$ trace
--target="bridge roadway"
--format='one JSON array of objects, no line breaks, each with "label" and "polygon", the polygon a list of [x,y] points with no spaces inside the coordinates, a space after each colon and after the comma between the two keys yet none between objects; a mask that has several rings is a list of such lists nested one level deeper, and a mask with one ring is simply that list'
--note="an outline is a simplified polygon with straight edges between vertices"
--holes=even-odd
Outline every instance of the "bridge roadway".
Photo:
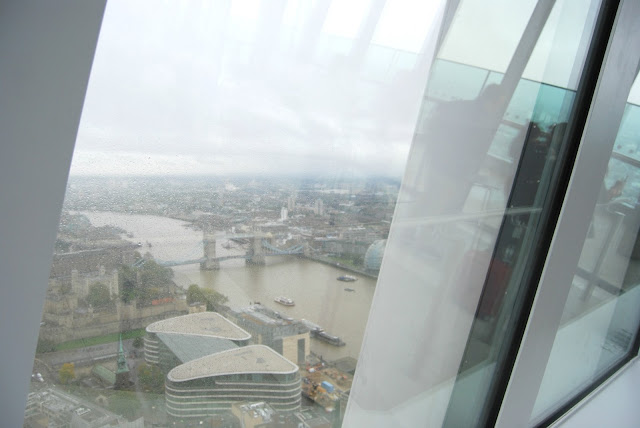
[{"label": "bridge roadway", "polygon": [[[262,240],[262,246],[266,251],[262,255],[267,256],[299,255],[304,253],[304,245],[298,245],[285,249],[280,249],[270,244],[266,240]],[[165,267],[169,267],[203,263],[207,261],[207,257],[202,257],[202,258],[179,261],[157,261],[158,264]],[[211,261],[215,261],[219,262],[232,259],[251,259],[253,255],[250,250],[249,252],[243,255],[238,255],[222,256],[209,259]],[[244,239],[248,237],[253,237],[253,235],[237,235],[239,236],[234,235],[232,239]]]},{"label": "bridge roadway", "polygon": [[[205,256],[201,258],[182,261],[158,261],[158,264],[165,267],[169,267],[185,265],[196,264],[204,263],[207,259]],[[244,255],[224,256],[212,258],[211,261],[222,261],[232,259],[238,259],[242,258],[247,259],[252,256],[246,254]]]}]

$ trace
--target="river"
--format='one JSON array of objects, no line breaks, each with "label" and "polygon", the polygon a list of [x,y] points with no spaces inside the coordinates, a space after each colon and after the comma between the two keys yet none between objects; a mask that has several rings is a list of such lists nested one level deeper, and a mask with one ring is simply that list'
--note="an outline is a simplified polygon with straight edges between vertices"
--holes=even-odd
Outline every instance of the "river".
[{"label": "river", "polygon": [[[198,264],[174,267],[175,283],[184,288],[194,283],[202,287],[213,289],[229,297],[228,305],[236,309],[257,301],[291,317],[299,319],[303,318],[320,325],[329,333],[341,337],[347,344],[342,347],[336,347],[314,339],[311,340],[311,350],[326,359],[332,360],[347,356],[357,358],[360,351],[365,327],[374,293],[376,280],[368,277],[360,277],[357,282],[346,283],[335,280],[338,276],[351,273],[336,267],[292,256],[268,257],[265,266],[245,266],[243,259],[229,260],[221,263],[221,269],[214,271],[201,271]],[[158,260],[187,260],[202,257],[202,233],[188,227],[188,222],[163,217],[148,215],[135,215],[106,212],[83,212],[95,226],[113,225],[121,228],[134,235],[129,240],[145,244],[141,251],[148,251]],[[245,251],[240,245],[221,238],[217,242],[216,255],[241,254]],[[295,307],[286,307],[274,302],[274,298],[282,295],[295,300]],[[354,288],[354,292],[345,291],[345,287]],[[229,243],[231,248],[222,247]]]}]

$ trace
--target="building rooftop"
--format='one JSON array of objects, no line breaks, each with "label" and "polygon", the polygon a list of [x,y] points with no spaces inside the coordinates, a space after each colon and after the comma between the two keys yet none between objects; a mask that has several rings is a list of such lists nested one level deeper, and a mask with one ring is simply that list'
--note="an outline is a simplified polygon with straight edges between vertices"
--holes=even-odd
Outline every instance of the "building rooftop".
[{"label": "building rooftop", "polygon": [[[50,388],[28,395],[27,408],[31,407],[37,409],[38,414],[41,406],[44,414],[55,420],[49,420],[48,426],[89,426],[93,427],[122,426],[123,421],[115,414],[93,403],[66,392],[61,391],[56,388]],[[144,421],[141,417],[140,422]]]},{"label": "building rooftop", "polygon": [[169,333],[187,335],[211,337],[239,341],[247,340],[252,337],[248,332],[239,327],[216,312],[200,312],[176,317],[156,322],[149,325],[145,330],[149,333]]},{"label": "building rooftop", "polygon": [[236,317],[247,319],[253,322],[265,325],[290,325],[295,323],[294,319],[287,316],[268,307],[258,303],[257,303],[250,306],[241,308],[235,311]]},{"label": "building rooftop", "polygon": [[266,423],[271,422],[275,413],[274,409],[268,404],[264,402],[250,403],[237,402],[232,404],[232,410],[241,420],[241,425],[244,426],[244,422],[242,419],[247,418],[254,424]]},{"label": "building rooftop", "polygon": [[234,349],[238,347],[235,343],[227,339],[221,339],[217,337],[207,337],[191,335],[174,334],[166,333],[157,333],[158,338],[162,341],[181,362],[184,363],[209,355],[230,349]]},{"label": "building rooftop", "polygon": [[106,367],[102,365],[97,365],[92,368],[92,373],[96,375],[105,382],[110,385],[114,385],[116,381],[116,376],[114,372],[110,370]]},{"label": "building rooftop", "polygon": [[248,308],[246,309],[242,309],[240,316],[244,318],[250,319],[254,322],[266,325],[284,325],[288,323],[286,321],[275,318],[273,318],[266,314],[260,312],[254,311]]},{"label": "building rooftop", "polygon": [[237,374],[263,373],[274,374],[291,374],[298,371],[298,366],[285,358],[269,347],[262,345],[252,345],[218,353],[190,361],[175,368],[169,372],[167,378],[173,382],[180,382],[193,380],[206,377]]}]

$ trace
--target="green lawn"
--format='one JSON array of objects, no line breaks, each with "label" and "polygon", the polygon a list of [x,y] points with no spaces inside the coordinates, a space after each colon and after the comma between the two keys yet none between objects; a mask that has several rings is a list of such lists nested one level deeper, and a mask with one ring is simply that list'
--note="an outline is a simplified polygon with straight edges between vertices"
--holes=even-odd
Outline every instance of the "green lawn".
[{"label": "green lawn", "polygon": [[[69,341],[56,345],[54,351],[59,351],[75,349],[95,345],[115,342],[119,340],[120,333],[113,333],[110,334],[88,338]],[[122,332],[122,339],[130,339],[138,337],[143,337],[145,334],[145,328]]]},{"label": "green lawn", "polygon": [[363,269],[363,265],[360,263],[355,263],[353,259],[354,258],[349,257],[333,256],[328,256],[327,258],[342,264],[342,265],[354,268],[355,269]]}]

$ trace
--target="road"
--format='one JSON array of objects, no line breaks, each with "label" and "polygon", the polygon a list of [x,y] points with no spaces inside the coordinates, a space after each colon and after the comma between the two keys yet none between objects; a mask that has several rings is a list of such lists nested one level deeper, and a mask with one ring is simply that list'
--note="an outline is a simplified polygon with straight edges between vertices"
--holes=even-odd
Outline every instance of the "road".
[{"label": "road", "polygon": [[[102,360],[117,356],[119,346],[119,342],[106,343],[108,344],[95,345],[71,350],[46,353],[37,355],[37,358],[43,361],[53,368],[69,362],[79,365],[98,362]],[[128,358],[130,352],[134,350],[133,343],[133,339],[127,339],[122,341],[125,352]]]}]

